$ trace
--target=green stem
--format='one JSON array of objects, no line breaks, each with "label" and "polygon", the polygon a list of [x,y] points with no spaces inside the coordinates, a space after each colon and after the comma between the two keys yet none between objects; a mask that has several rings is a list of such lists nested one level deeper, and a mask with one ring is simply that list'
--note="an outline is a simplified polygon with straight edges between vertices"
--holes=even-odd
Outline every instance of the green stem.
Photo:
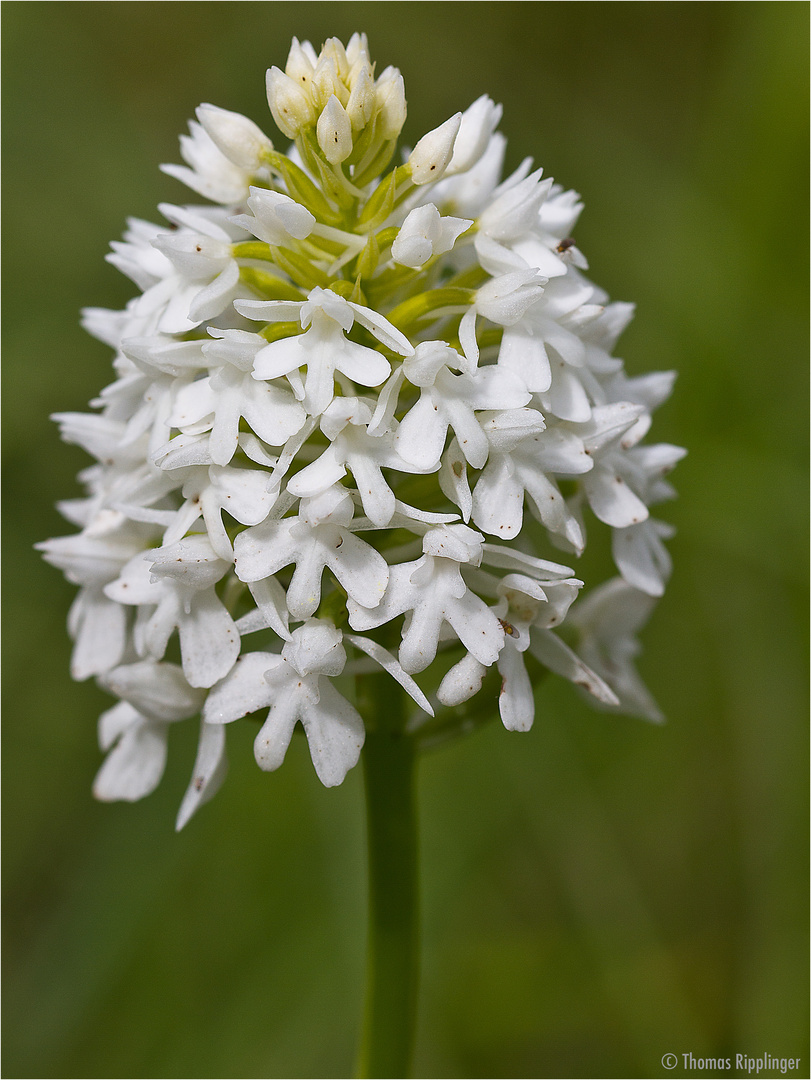
[{"label": "green stem", "polygon": [[368,731],[363,753],[366,789],[369,880],[369,927],[366,999],[358,1075],[365,1078],[404,1078],[410,1075],[416,1013],[418,969],[418,904],[415,793],[415,752],[412,741],[404,734],[397,712],[401,704],[390,691],[385,699],[378,698],[378,727]]}]

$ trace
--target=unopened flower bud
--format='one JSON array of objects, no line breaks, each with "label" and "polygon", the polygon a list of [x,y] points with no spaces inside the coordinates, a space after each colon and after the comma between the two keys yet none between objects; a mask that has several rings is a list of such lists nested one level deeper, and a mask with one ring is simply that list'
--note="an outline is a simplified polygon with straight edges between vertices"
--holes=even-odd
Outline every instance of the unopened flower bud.
[{"label": "unopened flower bud", "polygon": [[406,101],[403,77],[396,68],[388,67],[384,71],[375,84],[375,96],[379,112],[378,119],[378,130],[381,137],[386,140],[394,139],[399,135],[406,118]]},{"label": "unopened flower bud", "polygon": [[290,138],[295,139],[303,127],[310,126],[315,119],[314,111],[309,97],[305,91],[287,75],[275,66],[267,71],[266,84],[268,103],[275,122],[282,132]]},{"label": "unopened flower bud", "polygon": [[346,55],[349,62],[353,67],[361,57],[367,63],[369,63],[369,58],[368,41],[366,35],[361,33],[353,33],[346,46]]},{"label": "unopened flower bud", "polygon": [[288,56],[284,72],[296,83],[309,91],[311,85],[317,58],[311,44],[307,41],[301,43],[294,37]]},{"label": "unopened flower bud", "polygon": [[451,250],[456,240],[473,222],[469,220],[447,216],[443,218],[434,204],[428,203],[413,210],[409,213],[392,245],[392,258],[399,264],[416,268],[421,267],[432,257]]},{"label": "unopened flower bud", "polygon": [[334,165],[338,164],[348,157],[353,148],[352,127],[349,116],[334,93],[329,99],[317,122],[317,136],[319,145],[328,161]]},{"label": "unopened flower bud", "polygon": [[354,69],[350,76],[350,81],[352,88],[346,108],[354,131],[359,131],[369,123],[374,113],[376,102],[372,70],[366,58]]},{"label": "unopened flower bud", "polygon": [[309,235],[315,223],[315,218],[308,210],[289,197],[281,193],[261,188],[251,187],[251,197],[247,201],[254,218],[242,214],[232,220],[271,245],[283,245],[289,242],[290,236],[301,240]]},{"label": "unopened flower bud", "polygon": [[348,59],[347,54],[342,42],[336,37],[332,37],[324,43],[319,59],[326,58],[333,62],[337,77],[343,81],[347,81],[352,63]]},{"label": "unopened flower bud", "polygon": [[455,140],[461,124],[462,114],[458,113],[444,123],[421,138],[410,155],[407,163],[411,169],[411,180],[416,185],[422,185],[440,179],[452,158]]},{"label": "unopened flower bud", "polygon": [[264,153],[273,149],[272,142],[255,123],[243,115],[208,104],[201,104],[196,111],[197,117],[206,132],[219,149],[232,163],[252,172],[260,167]]},{"label": "unopened flower bud", "polygon": [[313,100],[317,109],[323,109],[331,96],[335,95],[342,104],[348,102],[349,93],[340,77],[334,56],[326,55],[322,52],[313,74]]}]

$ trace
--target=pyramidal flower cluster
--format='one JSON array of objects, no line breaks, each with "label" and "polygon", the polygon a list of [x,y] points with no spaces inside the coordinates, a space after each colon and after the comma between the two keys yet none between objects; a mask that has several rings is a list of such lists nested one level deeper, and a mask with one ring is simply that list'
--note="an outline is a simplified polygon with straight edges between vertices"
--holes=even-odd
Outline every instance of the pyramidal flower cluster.
[{"label": "pyramidal flower cluster", "polygon": [[[75,679],[93,677],[119,701],[100,717],[100,742],[107,755],[94,786],[98,798],[135,800],[149,793],[162,777],[170,725],[187,719],[199,723],[199,750],[177,827],[216,791],[225,774],[226,725],[258,713],[255,756],[263,770],[279,767],[298,721],[304,728],[317,774],[326,786],[339,784],[360,755],[366,723],[356,707],[353,675],[381,669],[414,701],[407,729],[419,743],[439,738],[454,722],[498,710],[508,730],[527,730],[533,721],[532,675],[544,667],[581,686],[600,706],[658,720],[659,712],[635,671],[636,636],[665,587],[671,564],[663,543],[672,531],[648,510],[674,493],[664,477],[685,451],[645,441],[653,411],[671,392],[673,372],[629,378],[611,350],[632,315],[632,305],[612,302],[584,276],[586,262],[572,236],[582,203],[527,162],[502,180],[505,138],[496,130],[502,110],[485,95],[419,140],[410,152],[396,148],[406,114],[403,78],[392,66],[376,76],[364,36],[354,34],[346,47],[333,38],[320,51],[295,39],[284,70],[267,72],[267,97],[274,122],[293,145],[282,153],[250,118],[205,103],[180,143],[184,165],[162,168],[208,201],[205,205],[161,205],[162,225],[134,219],[108,259],[142,290],[121,312],[87,309],[83,325],[115,350],[115,380],[92,403],[95,413],[57,415],[64,440],[82,446],[96,461],[79,475],[88,496],[59,505],[80,532],[39,545],[80,589],[69,615]],[[610,527],[618,576],[588,590],[566,564],[584,550],[589,520]]]}]

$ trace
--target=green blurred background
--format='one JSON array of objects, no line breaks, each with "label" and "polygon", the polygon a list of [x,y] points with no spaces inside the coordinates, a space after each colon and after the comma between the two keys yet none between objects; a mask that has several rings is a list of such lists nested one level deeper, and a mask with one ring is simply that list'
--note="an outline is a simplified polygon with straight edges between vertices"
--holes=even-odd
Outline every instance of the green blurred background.
[{"label": "green blurred background", "polygon": [[264,69],[284,63],[292,34],[319,43],[364,28],[379,68],[394,63],[406,77],[411,142],[486,91],[503,105],[511,168],[527,155],[586,199],[577,237],[598,283],[639,310],[620,348],[630,372],[679,368],[675,395],[656,417],[653,437],[690,447],[674,478],[681,497],[662,514],[678,526],[673,584],[645,633],[642,672],[670,720],[664,728],[595,713],[561,680],[542,685],[534,731],[508,735],[498,723],[425,759],[420,772],[425,952],[416,1072],[421,1077],[645,1077],[690,1075],[661,1067],[662,1054],[801,1056],[807,1077],[806,800],[807,5],[802,3],[4,3],[5,217],[5,758],[5,1077],[341,1077],[351,1075],[362,991],[365,909],[363,807],[360,769],[338,790],[321,789],[299,739],[279,773],[265,775],[253,764],[250,730],[232,730],[230,776],[219,796],[177,837],[172,822],[194,758],[194,732],[173,731],[168,773],[158,793],[138,805],[95,805],[89,789],[99,763],[94,720],[110,700],[90,683],[71,684],[65,618],[74,591],[31,550],[36,540],[69,532],[52,503],[79,493],[73,476],[88,459],[59,442],[50,412],[81,409],[110,380],[109,351],[78,328],[80,306],[122,307],[134,287],[102,260],[130,214],[156,221],[158,201],[199,201],[156,168],[178,159],[177,137],[201,100],[244,112],[273,131],[264,96]]}]

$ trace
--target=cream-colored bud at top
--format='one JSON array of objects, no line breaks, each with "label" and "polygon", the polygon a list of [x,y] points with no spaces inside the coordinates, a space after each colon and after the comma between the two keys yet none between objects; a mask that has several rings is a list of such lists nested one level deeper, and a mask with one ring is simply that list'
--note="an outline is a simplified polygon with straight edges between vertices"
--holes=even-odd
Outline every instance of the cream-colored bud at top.
[{"label": "cream-colored bud at top", "polygon": [[335,59],[331,54],[326,54],[322,51],[313,75],[312,94],[315,105],[318,110],[323,109],[331,96],[335,95],[342,105],[348,102],[349,92],[340,77]]},{"label": "cream-colored bud at top", "polygon": [[266,84],[268,103],[275,122],[281,131],[290,138],[295,139],[302,128],[312,125],[315,119],[315,113],[308,93],[280,69],[273,67],[267,71]]},{"label": "cream-colored bud at top", "polygon": [[338,77],[343,81],[348,80],[351,63],[348,59],[343,43],[336,37],[331,37],[323,45],[319,59],[326,58],[332,59],[335,65],[335,69]]},{"label": "cream-colored bud at top", "polygon": [[354,32],[348,42],[345,49],[347,58],[351,66],[354,66],[359,58],[363,58],[368,64],[369,60],[368,40],[366,34]]},{"label": "cream-colored bud at top", "polygon": [[400,133],[406,118],[406,102],[403,78],[399,70],[393,67],[387,67],[378,79],[375,85],[375,96],[379,115],[377,132],[385,140],[395,139]]},{"label": "cream-colored bud at top", "polygon": [[410,167],[412,182],[416,185],[422,185],[440,179],[452,158],[455,140],[461,123],[462,115],[460,111],[444,123],[421,138],[410,155],[407,163]]},{"label": "cream-colored bud at top", "polygon": [[349,117],[354,131],[358,131],[364,128],[372,119],[376,105],[376,100],[372,70],[368,62],[364,60],[355,67],[350,74],[351,93],[346,108]]},{"label": "cream-colored bud at top", "polygon": [[296,83],[304,89],[310,90],[317,58],[311,44],[307,41],[301,43],[294,37],[288,56],[284,72]]},{"label": "cream-colored bud at top", "polygon": [[201,104],[195,112],[201,125],[223,155],[234,164],[249,171],[255,171],[261,166],[264,153],[273,150],[273,145],[271,141],[254,122],[242,115],[210,104]]},{"label": "cream-colored bud at top", "polygon": [[317,122],[317,137],[319,145],[328,161],[333,165],[338,164],[347,158],[353,149],[352,128],[349,116],[335,95],[331,95]]}]

